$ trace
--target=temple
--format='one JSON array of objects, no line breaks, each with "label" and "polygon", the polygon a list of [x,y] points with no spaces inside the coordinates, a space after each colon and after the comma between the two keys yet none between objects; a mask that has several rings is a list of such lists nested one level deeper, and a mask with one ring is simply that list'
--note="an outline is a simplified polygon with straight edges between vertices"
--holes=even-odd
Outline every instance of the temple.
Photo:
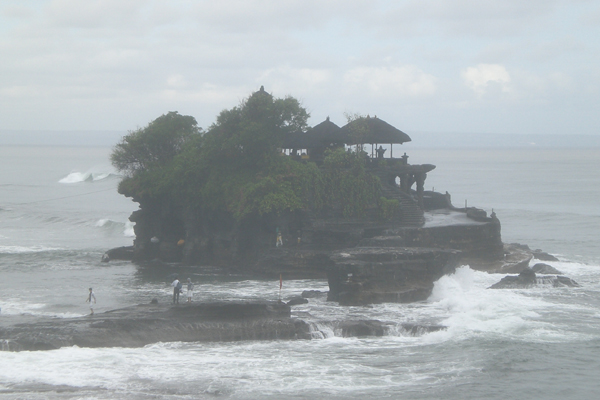
[{"label": "temple", "polygon": [[[451,204],[450,194],[424,190],[427,174],[437,167],[430,164],[410,165],[409,157],[399,146],[412,140],[408,135],[377,117],[357,117],[341,128],[328,119],[305,131],[281,130],[269,139],[273,156],[289,157],[308,164],[306,170],[314,171],[312,162],[321,170],[310,179],[326,179],[322,182],[311,181],[310,186],[326,192],[321,186],[332,184],[338,176],[344,176],[344,191],[336,188],[334,193],[353,193],[354,185],[362,184],[356,196],[348,201],[363,202],[359,212],[345,214],[345,196],[331,197],[312,208],[309,198],[299,207],[278,212],[255,212],[239,220],[229,211],[198,212],[192,207],[184,207],[169,197],[161,202],[139,196],[140,208],[130,216],[136,236],[133,247],[108,250],[104,260],[131,259],[137,262],[182,262],[189,265],[216,266],[230,273],[269,279],[283,276],[287,279],[327,278],[329,286],[328,299],[348,306],[386,302],[408,302],[425,300],[430,294],[435,281],[461,263],[476,269],[504,271],[528,265],[531,255],[505,248],[502,242],[500,222],[493,211],[489,218],[484,210],[472,207],[456,208]],[[348,159],[346,150],[353,154],[352,164],[361,166],[355,170],[348,169],[340,160]],[[256,101],[256,96],[271,96],[262,87],[249,98]],[[365,162],[356,162],[356,157],[363,157]],[[270,104],[271,98],[265,98],[264,104]],[[308,188],[306,198],[313,196]],[[329,177],[330,168],[337,168]]]},{"label": "temple", "polygon": [[[320,166],[324,159],[326,150],[344,147],[354,147],[366,157],[369,171],[380,178],[383,196],[389,199],[395,199],[401,204],[396,223],[402,226],[422,226],[424,222],[424,187],[427,173],[436,167],[430,164],[412,165],[408,163],[408,157],[406,153],[399,157],[394,157],[394,145],[401,144],[412,140],[408,135],[379,118],[368,116],[356,119],[341,127],[327,119],[306,132],[293,133],[285,135],[282,147],[283,154],[306,162],[311,161]],[[385,154],[388,150],[381,145],[389,145],[389,157]]]}]

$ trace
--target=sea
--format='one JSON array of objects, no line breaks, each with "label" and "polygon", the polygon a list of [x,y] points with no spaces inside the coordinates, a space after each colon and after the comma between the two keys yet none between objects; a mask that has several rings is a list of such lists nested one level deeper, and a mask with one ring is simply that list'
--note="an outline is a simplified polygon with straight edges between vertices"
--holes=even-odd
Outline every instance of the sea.
[{"label": "sea", "polygon": [[[90,348],[68,347],[50,351],[0,351],[0,398],[5,399],[528,399],[600,399],[600,148],[542,147],[533,145],[524,147],[404,148],[412,164],[433,164],[438,166],[428,174],[426,189],[450,193],[455,207],[472,206],[496,213],[502,224],[502,236],[505,243],[522,243],[555,255],[560,261],[548,263],[581,285],[575,288],[540,285],[525,289],[488,290],[505,275],[482,273],[465,264],[437,281],[428,300],[409,304],[383,304],[360,307],[342,307],[321,297],[293,308],[292,316],[310,322],[313,340],[288,341],[248,341],[224,343],[162,342],[139,348]],[[121,177],[109,162],[111,146],[51,145],[0,145],[0,319],[22,314],[60,318],[88,318],[89,309],[85,301],[90,286],[97,296],[96,319],[102,312],[151,301],[170,302],[169,274],[177,273],[196,282],[195,302],[290,298],[306,290],[328,291],[327,280],[284,280],[280,293],[278,280],[254,280],[242,275],[224,275],[214,267],[151,263],[143,266],[124,261],[100,262],[106,249],[133,244],[134,232],[128,217],[139,205],[116,192]],[[383,337],[343,338],[336,325],[343,320],[381,320],[389,326]],[[409,332],[401,327],[403,323],[446,326],[445,330]]]}]

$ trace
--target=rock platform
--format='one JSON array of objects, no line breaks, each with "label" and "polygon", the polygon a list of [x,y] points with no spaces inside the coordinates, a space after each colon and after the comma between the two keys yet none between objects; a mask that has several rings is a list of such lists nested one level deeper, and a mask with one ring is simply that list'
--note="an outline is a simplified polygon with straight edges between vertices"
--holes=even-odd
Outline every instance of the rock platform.
[{"label": "rock platform", "polygon": [[3,349],[16,351],[27,350],[50,350],[68,346],[91,347],[141,347],[152,343],[181,341],[186,342],[208,342],[221,341],[297,339],[310,339],[309,326],[305,321],[290,318],[290,307],[282,303],[262,301],[263,302],[233,302],[199,303],[176,305],[144,304],[83,317],[71,318],[54,318],[26,316],[3,316],[0,320],[0,340],[3,344]]}]

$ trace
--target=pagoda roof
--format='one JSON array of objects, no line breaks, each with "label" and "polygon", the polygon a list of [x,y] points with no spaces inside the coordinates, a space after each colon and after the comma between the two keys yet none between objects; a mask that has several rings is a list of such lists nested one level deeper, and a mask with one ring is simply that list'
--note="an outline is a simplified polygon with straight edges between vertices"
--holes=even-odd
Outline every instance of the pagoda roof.
[{"label": "pagoda roof", "polygon": [[326,147],[332,144],[345,144],[350,145],[354,144],[379,143],[404,143],[412,140],[408,135],[384,121],[376,117],[372,118],[368,116],[356,119],[340,128],[339,126],[327,119],[305,132],[295,132],[284,134],[283,148],[311,148]]},{"label": "pagoda roof", "polygon": [[386,143],[403,143],[411,141],[411,138],[405,133],[386,122],[376,117],[370,117],[368,116],[355,119],[341,128],[350,141],[345,144]]}]

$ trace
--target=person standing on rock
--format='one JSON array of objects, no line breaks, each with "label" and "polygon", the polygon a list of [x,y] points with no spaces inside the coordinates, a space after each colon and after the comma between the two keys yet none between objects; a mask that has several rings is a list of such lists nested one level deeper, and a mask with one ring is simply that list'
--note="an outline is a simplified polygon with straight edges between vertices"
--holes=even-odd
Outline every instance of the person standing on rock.
[{"label": "person standing on rock", "polygon": [[191,282],[191,278],[188,278],[187,281],[187,303],[191,303],[192,301],[192,297],[194,286],[195,285]]},{"label": "person standing on rock", "polygon": [[179,297],[182,286],[182,285],[178,279],[176,278],[172,283],[171,285],[173,286],[173,304],[179,304]]},{"label": "person standing on rock", "polygon": [[93,315],[94,313],[94,305],[96,302],[96,298],[92,288],[90,286],[88,296],[86,300],[86,302],[89,302],[90,312],[91,310],[90,315]]}]

